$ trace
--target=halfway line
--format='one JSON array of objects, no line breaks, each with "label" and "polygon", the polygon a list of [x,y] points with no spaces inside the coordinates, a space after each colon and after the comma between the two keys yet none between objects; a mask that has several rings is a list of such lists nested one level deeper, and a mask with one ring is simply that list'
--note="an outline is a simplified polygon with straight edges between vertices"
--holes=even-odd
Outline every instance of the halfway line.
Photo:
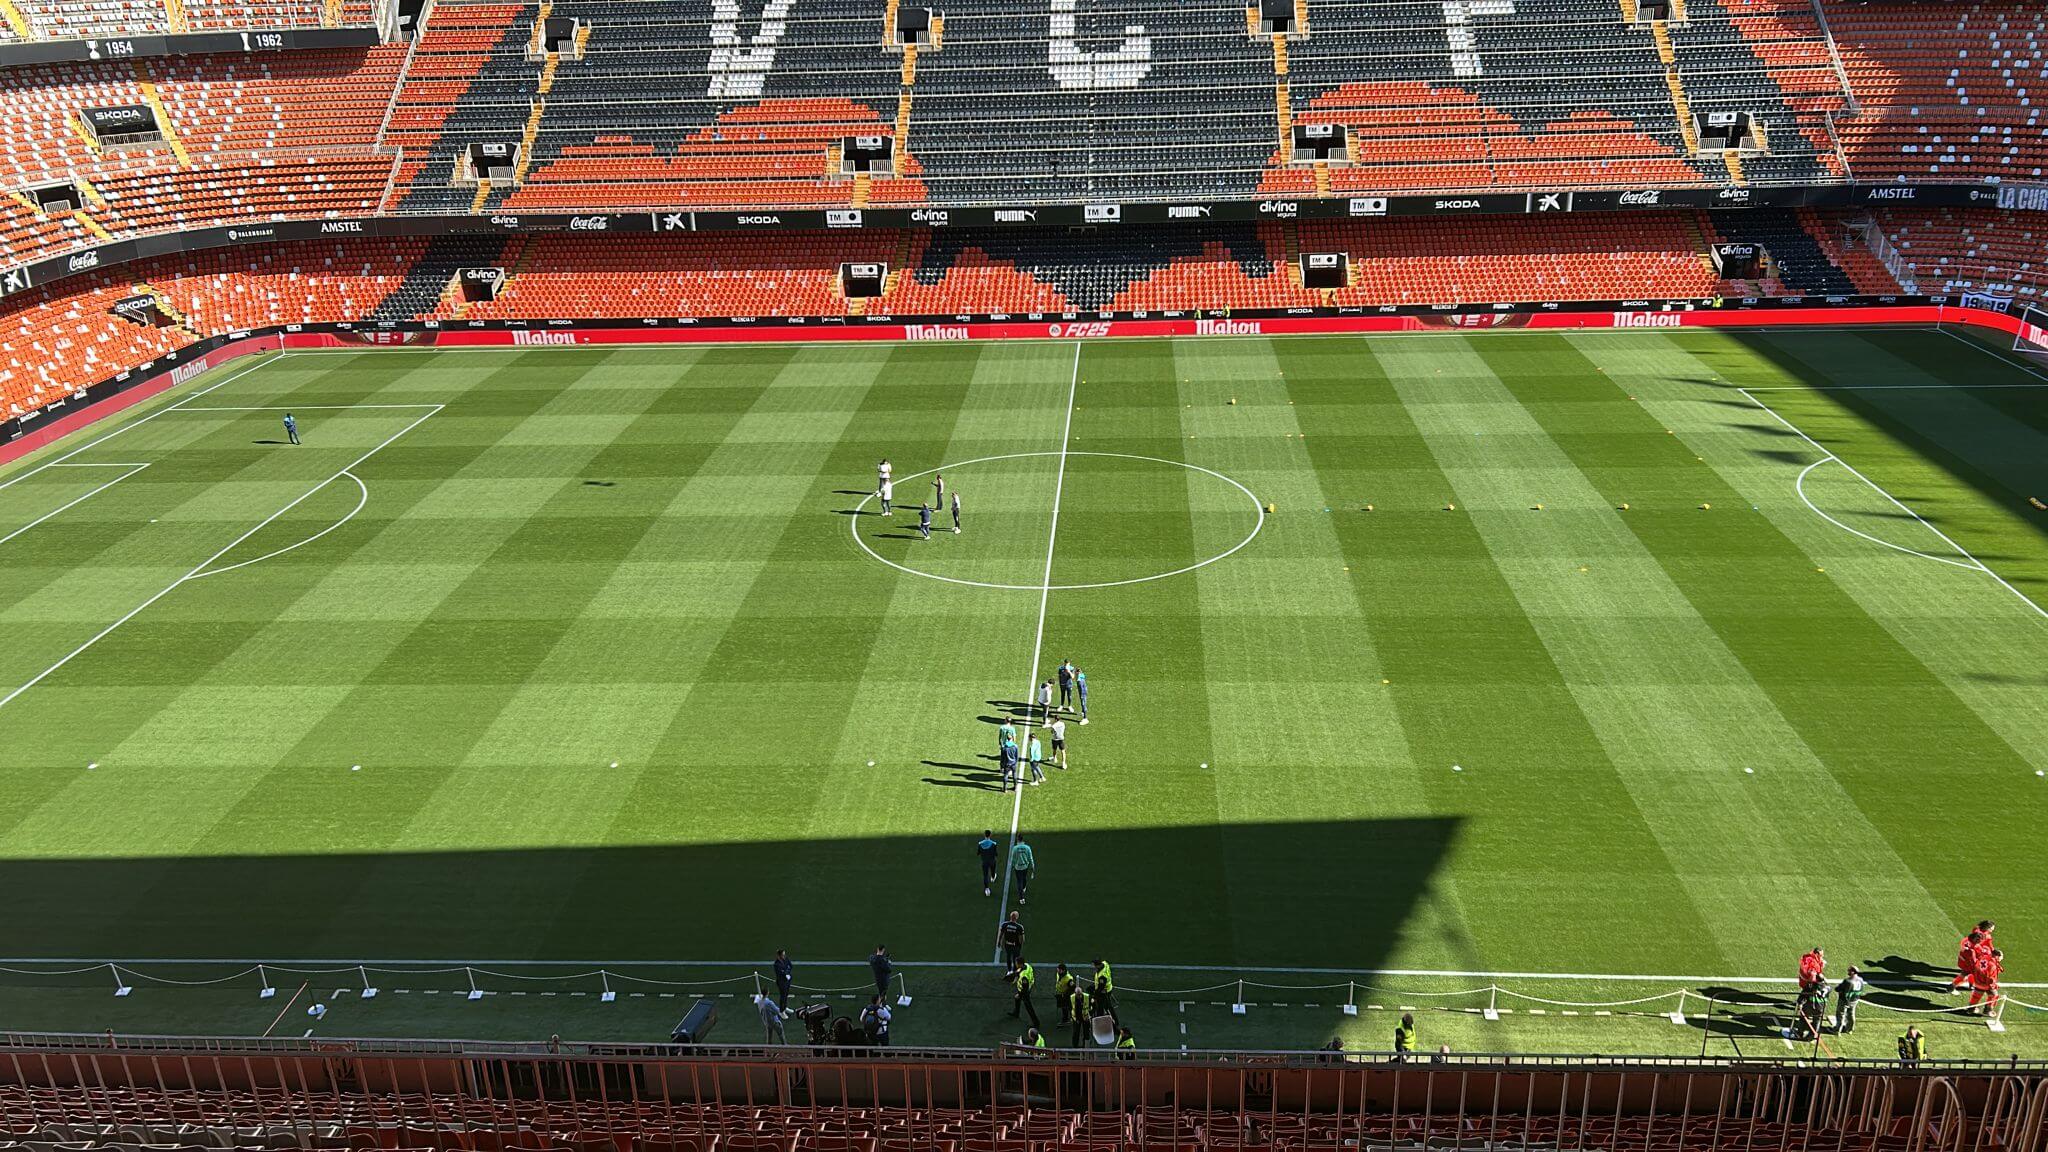
[{"label": "halfway line", "polygon": [[[1024,697],[1025,712],[1020,759],[1010,834],[1010,851],[1018,844],[1023,790],[1027,785],[1021,752],[1028,747],[1032,729],[1031,708],[1041,660],[1044,628],[1052,582],[1052,572],[1065,468],[1068,452],[1082,344],[1076,340],[1064,422],[1041,588],[1041,602],[1038,612],[1033,650]],[[1002,882],[1002,894],[998,916],[999,928],[1007,919],[1007,897],[1011,880],[1007,858],[998,880]],[[999,961],[1001,953],[999,946],[995,953]]]}]

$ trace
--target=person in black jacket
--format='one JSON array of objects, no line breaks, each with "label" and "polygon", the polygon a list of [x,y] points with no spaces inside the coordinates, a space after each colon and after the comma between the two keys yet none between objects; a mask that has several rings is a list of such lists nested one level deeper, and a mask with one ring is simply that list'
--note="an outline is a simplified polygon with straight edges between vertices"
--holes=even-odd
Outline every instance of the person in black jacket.
[{"label": "person in black jacket", "polygon": [[868,960],[874,977],[877,996],[886,994],[888,982],[894,971],[893,963],[887,953],[886,945],[878,945],[875,951]]},{"label": "person in black jacket", "polygon": [[786,951],[779,949],[775,955],[773,969],[778,996],[777,1001],[778,1007],[786,1011],[793,980],[793,964]]},{"label": "person in black jacket", "polygon": [[1025,938],[1025,928],[1021,922],[1019,913],[1013,910],[999,927],[997,935],[997,940],[1002,950],[1005,966],[1014,969],[1022,963]]}]

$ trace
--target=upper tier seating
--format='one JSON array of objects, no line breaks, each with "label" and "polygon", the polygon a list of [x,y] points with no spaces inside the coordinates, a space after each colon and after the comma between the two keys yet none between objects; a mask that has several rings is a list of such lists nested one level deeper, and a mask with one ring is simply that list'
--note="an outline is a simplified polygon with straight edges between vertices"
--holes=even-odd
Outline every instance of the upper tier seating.
[{"label": "upper tier seating", "polygon": [[345,0],[334,8],[331,21],[326,0],[183,0],[183,24],[175,21],[165,0],[12,0],[13,7],[28,27],[22,36],[5,21],[0,21],[0,40],[49,40],[264,28],[368,25],[373,20],[374,0]]},{"label": "upper tier seating", "polygon": [[[969,0],[940,6],[937,47],[885,44],[886,0],[831,7],[746,7],[722,24],[709,0],[548,0],[547,14],[582,19],[586,35],[566,54],[538,53],[539,3],[443,0],[398,81],[404,48],[163,59],[0,70],[0,179],[12,190],[78,175],[90,184],[80,219],[0,220],[0,266],[111,234],[266,216],[348,213],[850,205],[1332,194],[1417,190],[1827,181],[1848,178],[2034,176],[2048,157],[2031,91],[2043,68],[2044,8],[2023,0],[1869,4],[1829,0],[1826,9],[1862,111],[1853,112],[1810,0],[1688,0],[1683,20],[1647,27],[1626,22],[1620,0],[1525,0],[1464,10],[1404,0],[1320,0],[1303,6],[1309,31],[1294,40],[1250,35],[1241,5],[1144,0]],[[99,155],[74,122],[82,107],[155,102],[178,139]],[[1768,150],[1731,163],[1695,153],[1686,114],[1744,110],[1754,115]],[[856,180],[833,170],[840,138],[881,135],[897,141],[896,174]],[[1285,130],[1295,124],[1344,124],[1350,146],[1329,166],[1291,163]],[[519,180],[485,187],[461,177],[463,151],[481,141],[520,145]],[[187,21],[230,24],[256,9],[192,3]],[[310,0],[274,0],[281,19],[314,18]],[[276,188],[242,188],[275,175],[252,152],[295,173]],[[30,0],[24,18],[91,9]]]},{"label": "upper tier seating", "polygon": [[2048,166],[2048,123],[2035,96],[2048,96],[2048,7],[2037,0],[1963,0],[1917,3],[1823,0],[1823,7],[1863,114],[1838,121],[1842,142],[1857,177],[1867,180],[1891,178],[1958,181],[1987,177],[2040,180]]},{"label": "upper tier seating", "polygon": [[[702,0],[558,0],[547,11],[587,22],[581,49],[546,58],[532,32],[533,9],[450,0],[437,8],[390,137],[407,151],[405,207],[553,208],[1023,202],[1575,185],[1716,184],[1732,178],[1718,158],[1694,155],[1672,88],[1690,94],[1690,112],[1749,111],[1770,145],[1742,166],[1751,180],[1806,182],[1842,178],[1843,166],[1815,110],[1846,102],[1816,21],[1767,20],[1726,8],[1746,0],[1698,0],[1669,32],[1670,66],[1652,29],[1627,24],[1613,0],[1518,0],[1511,11],[1448,16],[1443,5],[1337,0],[1307,6],[1308,35],[1281,43],[1249,33],[1242,3],[1109,0],[1082,10],[1070,0],[968,0],[940,5],[939,44],[910,51],[885,43],[888,6],[877,0],[819,9],[744,6],[724,25]],[[460,151],[479,139],[522,142],[530,152],[519,188],[478,190],[453,180]],[[1348,157],[1323,175],[1288,159],[1287,132],[1293,123],[1345,123],[1355,139]],[[834,171],[835,144],[851,134],[895,137],[896,175],[859,182]]]},{"label": "upper tier seating", "polygon": [[[395,45],[374,48],[228,56],[197,56],[0,70],[0,186],[12,191],[66,181],[84,181],[86,200],[77,216],[0,215],[0,267],[112,236],[290,216],[360,215],[375,211],[392,173],[394,155],[372,151],[405,51]],[[177,139],[101,152],[92,147],[76,123],[81,109],[147,103],[153,98]]]}]

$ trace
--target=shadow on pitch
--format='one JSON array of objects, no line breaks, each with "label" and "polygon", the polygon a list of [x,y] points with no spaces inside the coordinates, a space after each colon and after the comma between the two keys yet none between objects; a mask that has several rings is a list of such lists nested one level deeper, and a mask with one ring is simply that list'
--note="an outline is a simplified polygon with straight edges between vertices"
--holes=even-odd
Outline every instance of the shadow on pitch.
[{"label": "shadow on pitch", "polygon": [[[1830,400],[1901,444],[1910,447],[1918,459],[1938,469],[1992,503],[2007,508],[2023,502],[2029,493],[2017,491],[2011,484],[1940,445],[1882,404],[1883,393],[1840,388],[1827,394]],[[1921,333],[1880,331],[1864,334],[1864,339],[1939,380],[1953,380],[1959,368],[1971,374],[1975,382],[2037,382],[1994,347],[1963,333],[1965,339],[1985,350],[1960,358],[1953,339]],[[1793,349],[1803,342],[1777,340],[1754,332],[1728,336],[1750,353],[1773,364],[1784,373],[1815,387],[1838,386],[1839,381],[1815,364],[1801,358]],[[2002,573],[2010,581],[2025,588],[2043,584],[2037,575]],[[2027,517],[2019,521],[2048,536],[2048,519]],[[2008,419],[2024,425],[2022,417],[2008,415]],[[1899,494],[1910,506],[1916,497]],[[1816,345],[1816,355],[1826,346]]]},{"label": "shadow on pitch", "polygon": [[1793,466],[1802,466],[1811,462],[1811,454],[1785,449],[1753,449],[1749,450],[1752,456],[1776,463]]},{"label": "shadow on pitch", "polygon": [[[296,853],[0,859],[10,957],[491,960],[764,959],[780,946],[800,957],[858,962],[882,939],[901,960],[986,960],[981,940],[963,941],[960,927],[988,917],[974,845],[987,820],[930,835],[770,835],[752,819],[785,804],[801,808],[785,825],[801,831],[814,800],[829,815],[844,803],[904,806],[925,787],[916,776],[862,779],[860,797],[819,794],[821,766],[792,764],[777,773],[752,765],[730,778],[760,785],[743,818],[676,806],[651,843],[442,851],[320,851],[314,836]],[[1055,955],[1111,954],[1139,962],[1235,965],[1383,967],[1427,901],[1460,833],[1455,817],[1046,829],[1032,827],[1028,805],[1024,830],[1037,853],[1031,942]],[[996,775],[971,756],[927,767],[930,776],[970,787]],[[1303,879],[1328,874],[1332,857],[1372,883],[1308,884]],[[394,773],[383,784],[391,811],[410,803],[407,783]],[[1214,913],[1190,922],[1191,900]],[[492,834],[480,813],[472,837]],[[348,784],[378,782],[343,773]]]},{"label": "shadow on pitch", "polygon": [[[951,771],[954,776],[948,780],[931,776],[922,778],[923,783],[943,787],[958,787],[992,791],[1002,791],[1002,778],[999,770],[991,771],[985,766],[925,760],[921,762],[926,767]],[[994,757],[981,757],[991,761]]]},{"label": "shadow on pitch", "polygon": [[1946,988],[1957,970],[1953,965],[1939,965],[1913,958],[1902,957],[1894,954],[1875,960],[1866,961],[1862,967],[1868,974],[1882,982],[1896,986],[1901,981],[1913,981],[1917,987],[1938,991]]}]

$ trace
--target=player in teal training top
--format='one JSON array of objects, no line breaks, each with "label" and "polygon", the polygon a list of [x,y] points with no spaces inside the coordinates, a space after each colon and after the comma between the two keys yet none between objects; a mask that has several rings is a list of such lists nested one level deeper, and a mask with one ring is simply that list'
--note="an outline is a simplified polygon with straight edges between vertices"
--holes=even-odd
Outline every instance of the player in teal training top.
[{"label": "player in teal training top", "polygon": [[1029,881],[1035,874],[1035,860],[1033,852],[1029,844],[1020,838],[1010,850],[1010,863],[1014,882],[1020,905],[1025,904]]}]

